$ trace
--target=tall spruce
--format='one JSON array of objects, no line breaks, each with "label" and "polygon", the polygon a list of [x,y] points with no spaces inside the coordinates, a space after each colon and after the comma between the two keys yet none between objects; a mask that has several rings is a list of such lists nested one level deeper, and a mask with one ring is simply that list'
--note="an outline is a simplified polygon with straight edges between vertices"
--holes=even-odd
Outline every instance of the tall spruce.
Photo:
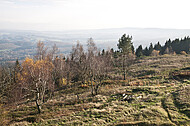
[{"label": "tall spruce", "polygon": [[143,56],[143,52],[142,45],[139,45],[139,46],[136,51],[136,56],[139,57]]},{"label": "tall spruce", "polygon": [[149,50],[147,46],[143,51],[143,55],[148,56],[149,56]]},{"label": "tall spruce", "polygon": [[152,42],[151,44],[150,42],[149,51],[149,57],[150,55],[154,49],[153,46]]},{"label": "tall spruce", "polygon": [[159,42],[156,44],[155,43],[154,49],[158,51],[162,50],[161,49],[161,46]]}]

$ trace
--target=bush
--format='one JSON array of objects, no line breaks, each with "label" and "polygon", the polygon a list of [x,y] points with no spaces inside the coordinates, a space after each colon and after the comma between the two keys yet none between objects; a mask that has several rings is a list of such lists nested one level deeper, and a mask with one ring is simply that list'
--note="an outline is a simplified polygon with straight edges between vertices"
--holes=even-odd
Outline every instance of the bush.
[{"label": "bush", "polygon": [[186,55],[188,54],[184,51],[181,51],[180,54],[182,55]]},{"label": "bush", "polygon": [[0,124],[1,126],[6,125],[6,118],[7,112],[4,110],[3,105],[4,104],[0,104]]}]

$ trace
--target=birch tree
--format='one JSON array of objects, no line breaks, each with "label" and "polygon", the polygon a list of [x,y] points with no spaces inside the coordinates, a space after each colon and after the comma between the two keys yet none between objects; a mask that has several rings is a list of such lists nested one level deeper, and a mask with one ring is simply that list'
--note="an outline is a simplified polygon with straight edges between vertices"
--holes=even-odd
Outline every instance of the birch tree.
[{"label": "birch tree", "polygon": [[45,101],[45,94],[47,90],[52,90],[53,82],[52,84],[51,74],[53,70],[53,64],[47,60],[48,59],[34,61],[33,59],[27,58],[26,58],[24,62],[22,64],[21,81],[23,87],[26,91],[25,90],[25,95],[33,96],[35,99],[36,105],[39,113],[41,113],[41,107],[42,105]]}]

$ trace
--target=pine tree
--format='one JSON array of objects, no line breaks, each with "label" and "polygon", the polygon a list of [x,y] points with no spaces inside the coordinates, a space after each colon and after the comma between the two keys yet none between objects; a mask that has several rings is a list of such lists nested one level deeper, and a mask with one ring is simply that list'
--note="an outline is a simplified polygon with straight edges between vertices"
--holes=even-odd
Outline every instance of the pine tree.
[{"label": "pine tree", "polygon": [[155,43],[154,49],[158,51],[162,50],[161,49],[161,46],[159,42],[156,44]]},{"label": "pine tree", "polygon": [[119,51],[120,49],[121,56],[120,56],[122,64],[121,67],[122,65],[123,78],[125,81],[126,77],[127,67],[133,62],[135,57],[134,58],[134,54],[133,52],[134,48],[132,42],[132,35],[130,38],[129,34],[127,37],[126,34],[125,34],[119,39],[118,43],[119,41],[119,44],[117,44]]},{"label": "pine tree", "polygon": [[150,42],[149,53],[149,57],[150,55],[154,49],[153,46],[152,42],[151,44]]},{"label": "pine tree", "polygon": [[143,55],[148,56],[149,56],[149,51],[147,47],[143,50]]},{"label": "pine tree", "polygon": [[136,51],[136,55],[137,57],[141,57],[143,55],[143,51],[142,46],[141,44],[137,49]]},{"label": "pine tree", "polygon": [[133,55],[135,52],[135,50],[133,44],[132,44],[131,48]]},{"label": "pine tree", "polygon": [[132,39],[132,35],[130,38],[129,34],[127,37],[126,34],[124,34],[119,40],[119,44],[117,44],[118,48],[120,51],[121,52],[127,54],[131,53],[132,51],[132,47],[133,49],[132,45],[132,41],[131,43]]},{"label": "pine tree", "polygon": [[101,55],[105,55],[105,50],[103,48]]}]

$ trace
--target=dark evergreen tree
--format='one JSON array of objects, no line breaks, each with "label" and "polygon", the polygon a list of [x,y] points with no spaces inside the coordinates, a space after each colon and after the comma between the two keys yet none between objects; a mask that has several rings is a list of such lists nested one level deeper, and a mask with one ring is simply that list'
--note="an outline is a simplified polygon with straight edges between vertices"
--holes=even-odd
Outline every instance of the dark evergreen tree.
[{"label": "dark evergreen tree", "polygon": [[133,55],[135,52],[135,50],[133,44],[132,44],[131,48]]},{"label": "dark evergreen tree", "polygon": [[151,44],[150,42],[149,51],[149,57],[150,55],[154,49],[153,46],[152,42]]},{"label": "dark evergreen tree", "polygon": [[129,34],[127,37],[126,34],[124,34],[119,40],[119,44],[117,44],[118,48],[120,51],[121,52],[127,54],[131,53],[132,51],[132,35],[130,38]]},{"label": "dark evergreen tree", "polygon": [[172,41],[170,40],[172,39],[169,39],[166,45],[167,45],[167,47],[171,46]]},{"label": "dark evergreen tree", "polygon": [[101,55],[105,55],[105,50],[103,48]]},{"label": "dark evergreen tree", "polygon": [[149,51],[147,47],[143,50],[143,55],[148,56],[149,56]]},{"label": "dark evergreen tree", "polygon": [[137,48],[136,52],[136,56],[139,57],[143,56],[143,52],[142,45],[141,45]]},{"label": "dark evergreen tree", "polygon": [[170,39],[165,42],[165,44],[161,49],[161,54],[165,54],[167,52],[170,54],[175,52],[175,53],[179,54],[183,51],[185,51],[187,53],[189,52],[190,46],[190,39],[188,35],[187,37],[185,37],[181,39],[178,38],[172,41]]},{"label": "dark evergreen tree", "polygon": [[159,42],[156,44],[155,43],[154,49],[160,51],[161,50],[161,46]]},{"label": "dark evergreen tree", "polygon": [[110,51],[113,55],[114,52],[114,49],[112,47]]}]

